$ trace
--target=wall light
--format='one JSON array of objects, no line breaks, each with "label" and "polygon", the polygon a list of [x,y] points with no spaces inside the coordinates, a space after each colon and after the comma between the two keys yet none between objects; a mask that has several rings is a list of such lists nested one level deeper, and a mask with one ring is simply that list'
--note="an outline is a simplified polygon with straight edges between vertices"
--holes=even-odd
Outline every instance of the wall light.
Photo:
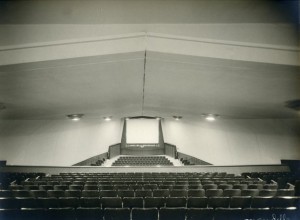
[{"label": "wall light", "polygon": [[107,121],[111,121],[112,120],[112,116],[107,116],[103,118],[105,119],[103,120]]},{"label": "wall light", "polygon": [[68,117],[68,118],[74,121],[78,121],[85,115],[83,114],[71,114],[66,116]]},{"label": "wall light", "polygon": [[182,116],[174,116],[172,117],[176,120],[178,120],[182,119]]}]

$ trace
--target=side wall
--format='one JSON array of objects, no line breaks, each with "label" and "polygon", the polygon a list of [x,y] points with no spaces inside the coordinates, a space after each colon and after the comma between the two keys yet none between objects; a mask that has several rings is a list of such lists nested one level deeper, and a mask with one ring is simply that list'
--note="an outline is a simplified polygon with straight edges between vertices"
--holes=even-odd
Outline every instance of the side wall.
[{"label": "side wall", "polygon": [[214,165],[236,165],[259,164],[280,164],[280,159],[300,159],[300,142],[299,121],[295,120],[278,120],[272,119],[256,120],[250,119],[246,120],[236,119],[219,119],[213,122],[209,122],[204,120],[191,120],[183,118],[181,121],[168,120],[164,120],[163,126],[164,132],[164,137],[166,142],[176,145],[179,152],[191,155]]},{"label": "side wall", "polygon": [[7,164],[14,165],[42,165],[69,166],[91,157],[108,151],[108,146],[119,142],[121,138],[122,121],[118,120],[106,122],[95,119],[86,119],[76,122],[71,121],[67,120],[25,120],[15,121],[13,120],[1,121],[0,128],[0,160],[7,160]]},{"label": "side wall", "polygon": [[[173,144],[177,146],[179,152],[191,155],[215,165],[236,165],[259,164],[280,164],[280,159],[300,159],[300,136],[299,121],[295,120],[281,120],[269,119],[263,120],[219,119],[214,122],[208,122],[202,119],[193,120],[184,117],[182,121],[177,121],[170,119],[165,119],[162,125],[165,142]],[[20,121],[8,120],[2,120],[0,124],[0,160],[7,160],[9,165],[40,165],[69,166],[91,157],[108,151],[108,147],[113,144],[121,142],[122,120],[114,120],[110,122],[105,122],[93,119],[87,119],[77,122],[67,120],[24,120]]]}]

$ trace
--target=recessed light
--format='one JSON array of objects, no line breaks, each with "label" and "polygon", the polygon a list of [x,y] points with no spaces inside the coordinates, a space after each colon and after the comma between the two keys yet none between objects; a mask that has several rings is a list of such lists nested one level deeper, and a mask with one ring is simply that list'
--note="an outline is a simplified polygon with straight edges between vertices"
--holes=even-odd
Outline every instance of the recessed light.
[{"label": "recessed light", "polygon": [[103,120],[107,121],[111,121],[112,120],[112,116],[107,116],[103,118],[105,119]]},{"label": "recessed light", "polygon": [[78,121],[85,115],[83,114],[71,114],[66,116],[68,117],[68,118],[74,121]]},{"label": "recessed light", "polygon": [[174,116],[172,117],[176,120],[178,120],[182,119],[182,116]]}]

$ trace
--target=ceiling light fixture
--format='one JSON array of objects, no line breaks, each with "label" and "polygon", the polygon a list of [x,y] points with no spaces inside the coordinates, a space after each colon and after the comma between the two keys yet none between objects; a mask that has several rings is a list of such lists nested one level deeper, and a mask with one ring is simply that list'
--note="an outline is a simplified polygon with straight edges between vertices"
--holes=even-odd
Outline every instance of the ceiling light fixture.
[{"label": "ceiling light fixture", "polygon": [[83,114],[71,114],[66,116],[68,117],[68,118],[74,121],[78,121],[85,115]]},{"label": "ceiling light fixture", "polygon": [[182,116],[174,116],[172,117],[176,120],[178,120],[182,119]]},{"label": "ceiling light fixture", "polygon": [[204,116],[206,120],[209,121],[215,121],[218,116],[219,118],[219,115],[213,114],[202,114],[203,118]]},{"label": "ceiling light fixture", "polygon": [[112,116],[107,116],[103,118],[105,119],[103,120],[107,121],[111,121],[112,120]]}]

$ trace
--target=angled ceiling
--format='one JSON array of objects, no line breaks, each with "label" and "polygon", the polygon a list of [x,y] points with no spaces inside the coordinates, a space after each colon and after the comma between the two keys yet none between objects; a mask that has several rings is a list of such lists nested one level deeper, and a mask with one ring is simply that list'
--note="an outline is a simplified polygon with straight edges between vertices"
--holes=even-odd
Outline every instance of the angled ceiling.
[{"label": "angled ceiling", "polygon": [[[21,2],[1,4],[1,23],[7,25],[0,25],[0,35],[9,34],[12,38],[0,38],[0,103],[4,103],[7,109],[0,111],[0,119],[64,119],[66,114],[82,113],[91,118],[99,118],[109,115],[120,117],[143,115],[167,117],[178,115],[185,117],[199,117],[204,113],[214,113],[229,118],[299,118],[299,113],[285,107],[285,102],[289,100],[300,99],[300,77],[298,61],[299,48],[297,44],[298,34],[293,18],[286,15],[268,1],[262,1],[257,5],[244,1],[222,1],[222,7],[215,1],[187,1],[171,9],[175,12],[183,11],[180,15],[190,14],[189,20],[174,16],[168,16],[162,11],[158,11],[156,16],[150,16],[151,8],[159,8],[160,1],[144,1],[140,4],[136,1],[129,1],[125,4],[118,1],[91,1],[79,10],[80,0],[68,5],[67,1],[54,5],[47,1],[30,1],[31,6],[41,9],[48,7],[48,11],[44,15],[40,11],[29,16],[30,9]],[[139,13],[130,14],[132,7],[143,8],[146,4],[152,6],[144,10],[146,17]],[[88,31],[86,35],[67,36],[66,32],[79,33],[83,28]],[[15,7],[25,9],[15,12],[18,16],[8,16],[9,12]],[[265,35],[275,37],[264,39],[262,32],[256,34],[255,31],[263,30],[263,26],[267,29]],[[100,3],[102,9],[107,8],[103,13],[97,14],[94,10]],[[216,15],[223,11],[221,18],[228,24],[221,24]],[[243,26],[249,27],[253,32],[253,37],[249,36]],[[214,13],[199,13],[195,8],[201,10],[208,9]],[[120,16],[107,12],[122,9]],[[160,37],[151,36],[146,33],[154,30]],[[137,39],[127,37],[142,30],[143,34],[136,34]],[[178,1],[164,1],[162,7]],[[26,33],[22,39],[24,29],[36,31]],[[207,31],[205,37],[200,27],[205,27]],[[59,22],[63,24],[73,24],[57,28]],[[133,24],[134,14],[139,24]],[[88,27],[80,23],[96,24]],[[91,17],[83,18],[90,11]],[[262,24],[252,24],[260,20]],[[172,23],[172,28],[164,23]],[[117,33],[115,24],[120,28]],[[220,35],[224,27],[224,36]],[[283,29],[289,30],[282,34]],[[37,26],[31,25],[39,22]],[[213,28],[207,27],[211,24]]]}]

